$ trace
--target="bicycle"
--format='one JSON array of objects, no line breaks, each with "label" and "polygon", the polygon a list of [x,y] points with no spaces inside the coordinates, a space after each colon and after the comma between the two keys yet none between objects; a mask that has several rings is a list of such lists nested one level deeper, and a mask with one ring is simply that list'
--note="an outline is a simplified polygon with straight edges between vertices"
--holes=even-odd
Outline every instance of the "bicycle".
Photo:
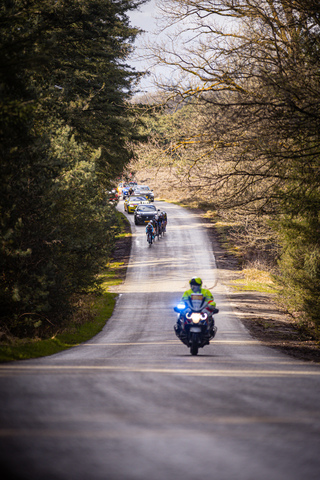
[{"label": "bicycle", "polygon": [[153,234],[150,232],[148,232],[147,235],[147,240],[149,244],[149,246],[150,248],[153,242]]}]

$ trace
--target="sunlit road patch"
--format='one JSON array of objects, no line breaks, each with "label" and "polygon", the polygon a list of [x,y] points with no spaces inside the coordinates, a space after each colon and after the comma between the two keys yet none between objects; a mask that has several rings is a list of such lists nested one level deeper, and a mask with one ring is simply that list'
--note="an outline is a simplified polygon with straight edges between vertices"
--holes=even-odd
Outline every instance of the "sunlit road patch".
[{"label": "sunlit road patch", "polygon": [[4,375],[9,373],[18,374],[23,372],[30,373],[37,373],[41,372],[48,373],[52,372],[63,373],[69,371],[85,371],[108,372],[135,373],[146,373],[172,375],[197,376],[202,377],[286,377],[301,376],[320,377],[320,370],[307,370],[255,369],[222,369],[198,369],[154,367],[141,367],[98,365],[27,365],[23,366],[0,366],[0,374]]}]

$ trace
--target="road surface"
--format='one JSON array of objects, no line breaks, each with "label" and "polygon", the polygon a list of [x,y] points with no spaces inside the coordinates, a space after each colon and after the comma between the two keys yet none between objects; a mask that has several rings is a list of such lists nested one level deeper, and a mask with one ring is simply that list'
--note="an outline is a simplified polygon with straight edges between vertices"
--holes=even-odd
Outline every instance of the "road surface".
[{"label": "road surface", "polygon": [[[133,245],[126,281],[119,288],[119,298],[113,315],[101,333],[87,343],[50,357],[0,365],[0,442],[1,477],[36,480],[212,480],[318,480],[320,476],[320,366],[292,359],[262,345],[251,337],[230,307],[224,287],[219,283],[215,262],[205,228],[198,216],[178,206],[155,202],[168,212],[168,227],[166,236],[148,248],[144,226],[134,226],[132,214]],[[173,327],[176,318],[173,308],[188,285],[188,280],[194,275],[202,277],[206,287],[212,288],[220,313],[216,317],[218,332],[214,340],[195,356],[174,336]]]}]

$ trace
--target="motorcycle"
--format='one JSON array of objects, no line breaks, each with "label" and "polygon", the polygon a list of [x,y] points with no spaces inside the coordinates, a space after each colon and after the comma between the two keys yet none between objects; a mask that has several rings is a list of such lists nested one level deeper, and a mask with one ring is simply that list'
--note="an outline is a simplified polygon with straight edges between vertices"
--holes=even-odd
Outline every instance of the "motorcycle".
[{"label": "motorcycle", "polygon": [[[190,348],[191,355],[198,355],[198,349],[209,344],[211,339],[216,335],[217,328],[214,324],[213,316],[204,311],[209,304],[201,293],[193,293],[187,301],[180,302],[173,310],[178,313],[177,323],[174,328],[176,334],[183,344]],[[219,309],[213,309],[212,314],[218,313]]]}]

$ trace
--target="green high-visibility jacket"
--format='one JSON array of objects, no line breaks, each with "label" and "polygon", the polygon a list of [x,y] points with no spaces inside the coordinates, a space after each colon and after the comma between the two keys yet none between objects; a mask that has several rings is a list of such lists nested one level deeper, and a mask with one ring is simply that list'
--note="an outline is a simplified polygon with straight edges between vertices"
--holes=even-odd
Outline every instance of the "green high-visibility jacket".
[{"label": "green high-visibility jacket", "polygon": [[[214,298],[211,292],[207,289],[205,289],[201,288],[200,292],[204,297],[207,302],[211,300],[212,300],[213,302]],[[184,293],[182,297],[182,301],[188,300],[191,295],[191,294],[196,293],[191,290],[193,289],[190,289],[185,292]],[[210,304],[216,307],[216,303],[214,302]]]}]

